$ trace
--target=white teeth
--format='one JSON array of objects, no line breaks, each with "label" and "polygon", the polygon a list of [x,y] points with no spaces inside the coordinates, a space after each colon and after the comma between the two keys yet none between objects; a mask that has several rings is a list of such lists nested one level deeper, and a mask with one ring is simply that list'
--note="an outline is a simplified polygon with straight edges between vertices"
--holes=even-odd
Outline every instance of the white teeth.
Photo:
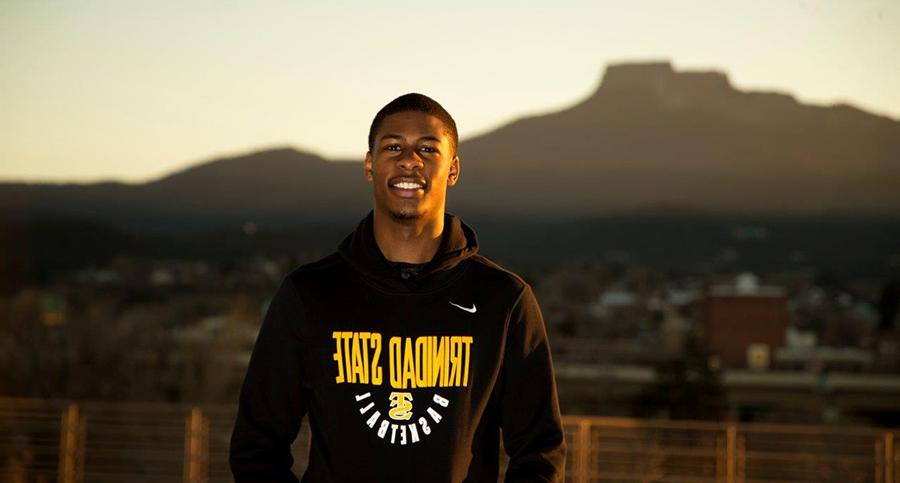
[{"label": "white teeth", "polygon": [[396,183],[392,186],[397,187],[403,189],[418,189],[422,188],[422,185],[418,184],[419,183],[407,182],[399,182],[401,183]]}]

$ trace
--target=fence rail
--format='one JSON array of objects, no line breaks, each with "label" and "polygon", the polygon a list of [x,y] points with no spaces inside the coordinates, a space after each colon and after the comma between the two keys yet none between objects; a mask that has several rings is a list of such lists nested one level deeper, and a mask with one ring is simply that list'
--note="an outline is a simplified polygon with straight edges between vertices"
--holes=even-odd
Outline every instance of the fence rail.
[{"label": "fence rail", "polygon": [[[894,483],[900,481],[900,451],[895,443],[898,431],[868,428],[646,420],[568,415],[562,417],[568,446],[565,480],[578,483],[619,481],[640,482],[717,482],[730,483],[822,481]],[[227,461],[229,439],[236,409],[232,406],[195,406],[168,404],[88,402],[0,398],[0,481],[9,483],[44,482],[68,483],[117,481],[180,482],[186,483],[232,481]],[[305,424],[293,448],[298,473],[306,465],[309,429]],[[505,467],[506,459],[501,448],[501,465]]]}]

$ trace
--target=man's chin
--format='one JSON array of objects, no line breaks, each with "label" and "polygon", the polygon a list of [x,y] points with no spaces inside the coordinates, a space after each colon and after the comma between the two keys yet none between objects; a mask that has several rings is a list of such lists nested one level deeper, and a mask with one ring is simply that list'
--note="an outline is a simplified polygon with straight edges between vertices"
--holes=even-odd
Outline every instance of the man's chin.
[{"label": "man's chin", "polygon": [[420,213],[413,211],[403,211],[389,210],[388,212],[392,220],[403,223],[415,221],[421,218],[422,215]]}]

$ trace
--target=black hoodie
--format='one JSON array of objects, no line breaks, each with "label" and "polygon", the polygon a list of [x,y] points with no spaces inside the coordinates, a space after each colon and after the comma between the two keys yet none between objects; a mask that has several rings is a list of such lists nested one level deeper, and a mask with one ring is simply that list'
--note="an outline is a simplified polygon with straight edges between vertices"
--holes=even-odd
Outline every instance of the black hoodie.
[{"label": "black hoodie", "polygon": [[311,433],[309,460],[302,482],[388,481],[431,482],[496,482],[498,473],[500,432],[509,458],[505,481],[563,482],[566,447],[561,423],[554,372],[543,317],[530,286],[523,279],[479,254],[476,233],[456,216],[447,212],[439,249],[431,261],[417,267],[387,261],[374,239],[372,211],[340,244],[336,253],[294,269],[283,279],[270,304],[258,336],[241,391],[239,409],[231,441],[230,462],[236,482],[296,482],[290,450],[304,416],[308,414]]}]

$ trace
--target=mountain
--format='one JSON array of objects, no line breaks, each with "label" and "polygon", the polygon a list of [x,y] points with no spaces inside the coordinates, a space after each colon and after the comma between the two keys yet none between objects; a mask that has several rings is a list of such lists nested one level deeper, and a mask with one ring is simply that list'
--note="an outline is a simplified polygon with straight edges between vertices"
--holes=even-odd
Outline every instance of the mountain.
[{"label": "mountain", "polygon": [[208,161],[148,182],[139,184],[107,183],[83,184],[35,184],[13,183],[0,184],[0,211],[6,218],[21,219],[52,217],[68,217],[100,220],[136,230],[171,232],[190,231],[249,221],[262,224],[308,221],[325,221],[343,217],[353,219],[371,203],[371,191],[365,180],[361,163],[356,164],[327,161],[315,155],[288,148],[261,151],[239,156]]},{"label": "mountain", "polygon": [[[784,93],[738,91],[721,72],[676,72],[667,62],[609,65],[597,89],[585,99],[559,111],[522,118],[460,144],[461,179],[449,192],[448,210],[468,214],[523,215],[555,218],[599,214],[817,215],[876,216],[898,217],[900,208],[900,122],[843,105],[825,107],[802,104]],[[25,219],[47,216],[68,216],[94,218],[133,228],[180,230],[251,221],[258,223],[289,223],[340,219],[356,220],[371,207],[371,188],[363,176],[361,162],[331,161],[288,147],[205,162],[147,183],[43,184],[0,183],[0,216]]]},{"label": "mountain", "polygon": [[716,72],[675,72],[668,63],[610,65],[597,89],[583,101],[557,112],[520,119],[464,143],[461,148],[461,176],[456,195],[474,207],[489,199],[492,207],[500,211],[578,212],[588,214],[601,212],[682,210],[706,213],[900,215],[900,122],[843,105],[828,107],[802,105],[786,94],[737,91],[724,74]]}]

